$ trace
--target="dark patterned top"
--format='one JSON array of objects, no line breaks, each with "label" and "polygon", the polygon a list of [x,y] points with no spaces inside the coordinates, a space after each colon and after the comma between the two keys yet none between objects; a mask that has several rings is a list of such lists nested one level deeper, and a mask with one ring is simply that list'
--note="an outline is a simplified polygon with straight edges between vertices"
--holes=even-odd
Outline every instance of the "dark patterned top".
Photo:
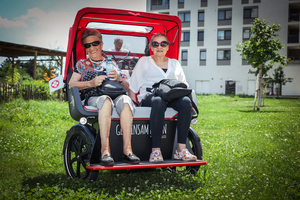
[{"label": "dark patterned top", "polygon": [[[76,64],[75,69],[74,67],[73,71],[80,74],[81,76],[81,81],[89,81],[95,78],[96,76],[101,75],[106,75],[106,62],[98,62],[100,63],[94,62],[89,61],[91,60],[85,59],[80,59]],[[85,96],[88,95],[92,96],[96,93],[97,89],[96,87],[92,87],[92,88],[85,89],[80,91],[81,93],[81,98],[82,100],[85,99]],[[119,68],[117,67],[116,63],[113,62],[114,66],[114,68],[117,72],[120,77],[123,78],[123,75]]]}]

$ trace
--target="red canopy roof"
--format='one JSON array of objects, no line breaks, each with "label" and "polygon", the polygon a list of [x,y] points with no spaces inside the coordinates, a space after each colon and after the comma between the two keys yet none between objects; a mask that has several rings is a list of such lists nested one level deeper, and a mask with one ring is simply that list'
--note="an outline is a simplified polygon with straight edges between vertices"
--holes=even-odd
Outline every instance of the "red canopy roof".
[{"label": "red canopy roof", "polygon": [[76,63],[78,59],[83,58],[84,54],[84,50],[80,43],[80,38],[82,30],[91,22],[96,22],[114,24],[119,24],[143,26],[152,27],[151,31],[146,33],[146,32],[127,31],[105,30],[101,29],[101,33],[114,34],[132,35],[139,36],[144,36],[148,38],[148,42],[154,33],[163,32],[168,36],[170,43],[170,47],[166,57],[178,59],[180,46],[181,26],[181,20],[177,16],[165,14],[161,14],[142,12],[133,11],[116,9],[100,8],[87,7],[78,11],[73,26],[70,28],[68,45],[66,58],[65,73],[64,81],[66,81],[67,73],[69,67]]}]

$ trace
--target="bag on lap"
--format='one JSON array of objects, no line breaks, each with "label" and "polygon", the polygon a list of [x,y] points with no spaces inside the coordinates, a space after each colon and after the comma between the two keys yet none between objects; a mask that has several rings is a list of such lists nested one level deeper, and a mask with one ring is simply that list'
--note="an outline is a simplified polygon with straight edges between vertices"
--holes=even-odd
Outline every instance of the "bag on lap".
[{"label": "bag on lap", "polygon": [[176,100],[181,97],[190,95],[192,91],[192,89],[188,89],[186,84],[182,82],[175,79],[164,79],[159,82],[154,84],[153,84],[152,88],[147,88],[147,91],[159,96],[168,102],[172,102],[172,101]]},{"label": "bag on lap", "polygon": [[85,98],[84,96],[85,101],[84,104],[87,105],[88,99],[93,96],[96,96],[107,95],[113,100],[120,95],[126,94],[126,90],[124,86],[119,81],[105,80],[104,80],[100,86],[92,88],[86,89]]},{"label": "bag on lap", "polygon": [[120,95],[125,94],[126,94],[126,90],[125,88],[119,81],[105,80],[101,85],[97,87],[98,95],[98,96],[103,95],[107,95],[114,99]]},{"label": "bag on lap", "polygon": [[198,108],[194,101],[193,100],[191,93],[192,93],[192,89],[188,89],[186,84],[176,79],[164,79],[159,82],[152,85],[152,88],[148,88],[146,89],[147,91],[152,93],[155,95],[159,96],[165,100],[167,102],[171,102],[180,98],[180,97],[187,96],[191,99],[192,105],[194,109],[193,110],[192,119],[197,118],[199,113]]}]

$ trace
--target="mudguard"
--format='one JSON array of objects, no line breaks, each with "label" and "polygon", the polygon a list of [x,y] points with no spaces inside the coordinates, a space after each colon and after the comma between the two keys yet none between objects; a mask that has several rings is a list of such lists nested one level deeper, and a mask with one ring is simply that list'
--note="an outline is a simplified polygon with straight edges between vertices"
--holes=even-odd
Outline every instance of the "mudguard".
[{"label": "mudguard", "polygon": [[67,134],[64,142],[63,151],[63,155],[66,149],[66,146],[69,140],[74,133],[78,132],[82,132],[84,136],[85,136],[87,140],[85,141],[90,141],[90,145],[94,147],[96,135],[96,129],[94,129],[87,124],[83,125],[79,123],[77,124],[76,124],[69,130],[65,133]]}]

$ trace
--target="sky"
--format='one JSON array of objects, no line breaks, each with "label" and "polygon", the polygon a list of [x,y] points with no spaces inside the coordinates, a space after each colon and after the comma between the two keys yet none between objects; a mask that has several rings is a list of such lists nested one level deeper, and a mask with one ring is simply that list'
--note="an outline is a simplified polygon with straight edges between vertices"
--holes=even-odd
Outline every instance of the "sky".
[{"label": "sky", "polygon": [[[112,8],[139,11],[146,11],[146,0],[0,0],[0,41],[10,42],[20,44],[30,45],[52,49],[58,49],[63,51],[67,50],[68,32],[74,21],[76,14],[81,8],[88,7],[95,7]],[[0,57],[0,63],[6,58],[4,57]]]}]

